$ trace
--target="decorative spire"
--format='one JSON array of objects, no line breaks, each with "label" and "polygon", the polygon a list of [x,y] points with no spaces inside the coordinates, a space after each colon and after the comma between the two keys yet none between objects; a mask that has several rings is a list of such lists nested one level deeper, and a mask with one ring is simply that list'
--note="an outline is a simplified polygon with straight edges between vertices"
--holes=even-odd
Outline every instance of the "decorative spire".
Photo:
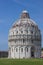
[{"label": "decorative spire", "polygon": [[21,18],[30,18],[28,11],[24,10],[23,12],[22,10]]}]

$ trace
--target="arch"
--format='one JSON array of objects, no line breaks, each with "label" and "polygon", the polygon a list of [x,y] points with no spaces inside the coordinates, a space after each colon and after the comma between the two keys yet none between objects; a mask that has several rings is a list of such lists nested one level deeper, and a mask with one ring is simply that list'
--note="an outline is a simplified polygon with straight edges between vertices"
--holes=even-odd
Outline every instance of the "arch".
[{"label": "arch", "polygon": [[35,56],[35,47],[33,45],[31,48],[31,57],[34,58]]}]

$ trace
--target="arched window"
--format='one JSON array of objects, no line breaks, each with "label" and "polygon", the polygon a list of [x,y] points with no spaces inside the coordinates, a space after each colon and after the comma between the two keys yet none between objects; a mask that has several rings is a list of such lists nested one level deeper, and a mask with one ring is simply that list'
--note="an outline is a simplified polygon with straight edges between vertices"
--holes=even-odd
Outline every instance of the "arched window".
[{"label": "arched window", "polygon": [[33,30],[31,30],[31,34],[33,34]]},{"label": "arched window", "polygon": [[28,53],[28,48],[26,48],[26,49]]},{"label": "arched window", "polygon": [[23,33],[23,31],[20,32]]},{"label": "arched window", "polygon": [[12,51],[13,53],[13,49],[12,47]]},{"label": "arched window", "polygon": [[33,43],[33,40],[30,41]]},{"label": "arched window", "polygon": [[16,49],[16,53],[18,51],[17,47]]},{"label": "arched window", "polygon": [[15,42],[16,44],[16,39]]},{"label": "arched window", "polygon": [[9,48],[9,52],[11,50],[10,46]]},{"label": "arched window", "polygon": [[18,31],[15,32],[18,33]]},{"label": "arched window", "polygon": [[23,44],[25,41],[25,39],[23,39]]},{"label": "arched window", "polygon": [[23,52],[23,48],[21,48],[21,52]]},{"label": "arched window", "polygon": [[14,36],[14,31],[13,34]]}]

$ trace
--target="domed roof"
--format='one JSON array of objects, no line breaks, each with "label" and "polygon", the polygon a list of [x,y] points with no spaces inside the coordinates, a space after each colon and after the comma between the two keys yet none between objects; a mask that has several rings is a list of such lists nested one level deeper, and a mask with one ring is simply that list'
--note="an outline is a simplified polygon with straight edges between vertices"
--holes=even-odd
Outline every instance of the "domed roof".
[{"label": "domed roof", "polygon": [[24,10],[23,12],[22,10],[22,13],[20,17],[20,19],[19,19],[13,24],[12,28],[15,28],[13,27],[24,25],[24,24],[27,25],[27,24],[31,26],[37,26],[37,24],[31,19],[30,18],[28,11]]},{"label": "domed roof", "polygon": [[[34,40],[35,39],[41,40],[41,36],[40,29],[39,29],[37,24],[31,19],[30,18],[30,17],[27,11],[22,11],[22,13],[20,17],[20,19],[19,19],[14,23],[13,23],[12,27],[9,32],[9,36],[12,35],[10,36],[17,35],[30,35],[31,37],[32,39],[32,36]],[[13,40],[15,38],[14,36]],[[28,38],[30,38],[29,36]],[[24,15],[25,14],[27,15]],[[22,34],[22,32],[23,32],[23,33]],[[37,38],[36,39],[36,37],[37,37]],[[16,39],[17,39],[17,38],[16,37]],[[10,40],[11,40],[11,39],[10,38]]]},{"label": "domed roof", "polygon": [[24,10],[23,9],[21,16],[21,18],[30,18],[28,11]]}]

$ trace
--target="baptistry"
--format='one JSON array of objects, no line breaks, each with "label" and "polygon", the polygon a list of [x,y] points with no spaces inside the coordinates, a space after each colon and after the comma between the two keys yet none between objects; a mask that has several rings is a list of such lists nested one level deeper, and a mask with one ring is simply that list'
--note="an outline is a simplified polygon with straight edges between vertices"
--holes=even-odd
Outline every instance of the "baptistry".
[{"label": "baptistry", "polygon": [[24,12],[23,10],[19,18],[16,22],[14,22],[10,30],[9,29],[8,42],[8,58],[15,58],[13,59],[18,58],[18,59],[21,58],[19,59],[28,58],[40,58],[41,52],[41,34],[40,29],[39,29],[37,24],[30,18],[28,11],[24,10]]}]

